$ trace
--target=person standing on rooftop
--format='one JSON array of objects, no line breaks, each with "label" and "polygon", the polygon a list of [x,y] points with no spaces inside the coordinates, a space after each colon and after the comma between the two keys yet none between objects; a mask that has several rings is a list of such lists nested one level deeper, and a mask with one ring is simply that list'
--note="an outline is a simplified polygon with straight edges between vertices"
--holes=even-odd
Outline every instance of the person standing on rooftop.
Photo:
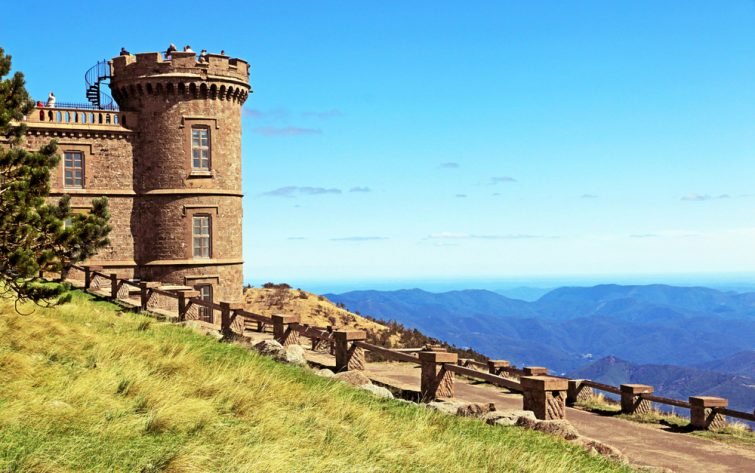
[{"label": "person standing on rooftop", "polygon": [[170,43],[170,44],[168,48],[165,53],[166,59],[171,60],[172,58],[172,53],[178,50],[177,49],[175,45],[176,44]]}]

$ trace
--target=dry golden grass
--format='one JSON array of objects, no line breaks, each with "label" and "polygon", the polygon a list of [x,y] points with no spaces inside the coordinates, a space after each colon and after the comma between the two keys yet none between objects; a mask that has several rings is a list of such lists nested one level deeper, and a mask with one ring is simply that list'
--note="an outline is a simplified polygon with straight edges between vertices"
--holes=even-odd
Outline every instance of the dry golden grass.
[{"label": "dry golden grass", "polygon": [[55,309],[40,309],[28,316],[16,314],[9,302],[0,300],[0,472],[368,472],[597,472],[628,471],[623,467],[589,455],[571,445],[536,432],[510,428],[492,428],[474,420],[448,417],[414,405],[383,399],[315,375],[305,369],[275,363],[238,346],[218,342],[178,326],[155,322],[141,315],[122,313],[114,306],[76,292],[72,303]]},{"label": "dry golden grass", "polygon": [[368,330],[378,332],[386,330],[385,326],[338,307],[326,298],[304,291],[296,289],[283,289],[247,288],[245,292],[245,308],[249,311],[268,316],[277,313],[300,315],[302,323],[323,327],[330,325],[335,327]]}]

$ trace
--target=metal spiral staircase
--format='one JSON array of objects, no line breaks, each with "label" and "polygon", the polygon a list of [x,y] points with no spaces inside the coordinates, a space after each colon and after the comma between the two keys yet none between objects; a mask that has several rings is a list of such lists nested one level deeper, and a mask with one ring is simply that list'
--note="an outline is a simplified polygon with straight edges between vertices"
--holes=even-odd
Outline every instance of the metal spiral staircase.
[{"label": "metal spiral staircase", "polygon": [[97,109],[114,110],[117,108],[114,104],[112,97],[103,91],[103,85],[107,85],[110,78],[110,64],[105,60],[98,62],[85,73],[86,91],[87,100]]}]

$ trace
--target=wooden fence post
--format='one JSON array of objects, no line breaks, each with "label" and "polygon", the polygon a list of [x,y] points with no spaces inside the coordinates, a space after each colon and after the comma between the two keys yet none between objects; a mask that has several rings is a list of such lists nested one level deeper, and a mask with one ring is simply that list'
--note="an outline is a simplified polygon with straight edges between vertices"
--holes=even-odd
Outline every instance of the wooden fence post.
[{"label": "wooden fence post", "polygon": [[153,293],[152,289],[159,287],[162,284],[158,282],[145,282],[143,281],[139,283],[140,293],[140,307],[142,311],[148,311],[148,304],[149,300]]},{"label": "wooden fence post", "polygon": [[232,322],[231,313],[234,311],[239,310],[243,308],[243,304],[239,302],[220,302],[221,310],[221,325],[220,332],[223,339],[227,340],[233,338],[233,332],[231,328]]},{"label": "wooden fence post", "polygon": [[199,296],[199,291],[190,289],[177,290],[178,304],[178,317],[179,321],[185,321],[188,308],[187,300]]},{"label": "wooden fence post", "polygon": [[495,375],[500,375],[504,368],[510,367],[510,362],[506,360],[488,360],[487,364],[489,373]]},{"label": "wooden fence post", "polygon": [[592,388],[583,384],[585,380],[579,379],[571,380],[568,380],[568,385],[566,401],[566,406],[572,406],[579,401],[589,399],[593,394]]},{"label": "wooden fence post", "polygon": [[299,337],[298,326],[301,318],[297,315],[288,315],[274,314],[271,316],[273,324],[273,335],[275,340],[285,347],[299,343]]},{"label": "wooden fence post", "polygon": [[117,273],[109,273],[109,275],[111,290],[110,298],[113,300],[117,300],[118,298],[118,282]]},{"label": "wooden fence post", "polygon": [[139,282],[140,296],[140,309],[145,312],[147,309],[149,298],[149,293],[148,289],[147,282]]},{"label": "wooden fence post", "polygon": [[556,420],[565,418],[565,408],[566,392],[568,387],[568,383],[566,379],[546,376],[524,376],[519,378],[523,391],[523,409],[533,411],[537,419],[544,420]]},{"label": "wooden fence post", "polygon": [[446,369],[444,363],[454,364],[458,364],[458,354],[444,351],[423,351],[418,353],[421,369],[421,373],[420,396],[423,402],[429,402],[439,398],[454,398],[454,373]]},{"label": "wooden fence post", "polygon": [[716,408],[724,408],[728,406],[728,400],[723,398],[704,396],[691,396],[688,401],[691,404],[690,417],[692,427],[699,429],[716,431],[725,428],[727,424],[725,416],[716,412]]},{"label": "wooden fence post", "polygon": [[642,399],[641,394],[652,394],[654,390],[653,386],[638,384],[620,384],[621,398],[621,412],[625,414],[635,414],[642,415],[650,412],[652,408],[652,402],[647,400]]},{"label": "wooden fence post", "polygon": [[353,344],[353,342],[366,340],[367,336],[365,331],[353,330],[355,331],[334,331],[335,344],[336,372],[356,370],[364,370],[365,364],[365,356],[364,349]]},{"label": "wooden fence post", "polygon": [[84,286],[86,290],[90,289],[92,282],[93,276],[93,272],[102,270],[102,266],[88,266],[84,266],[85,277]]},{"label": "wooden fence post", "polygon": [[[332,336],[330,340],[328,343],[328,350],[329,354],[335,356],[335,343],[333,338]],[[331,325],[326,326],[326,328],[327,333],[331,335],[332,335],[334,331],[334,327]]]}]

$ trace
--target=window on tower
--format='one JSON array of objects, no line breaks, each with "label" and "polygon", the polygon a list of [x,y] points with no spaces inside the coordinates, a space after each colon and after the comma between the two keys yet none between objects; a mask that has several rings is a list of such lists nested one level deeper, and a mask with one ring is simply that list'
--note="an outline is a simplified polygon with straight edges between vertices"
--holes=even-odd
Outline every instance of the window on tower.
[{"label": "window on tower", "polygon": [[195,215],[192,219],[193,254],[193,258],[210,258],[211,252],[211,219],[209,215]]},{"label": "window on tower", "polygon": [[83,188],[84,170],[84,160],[83,153],[79,151],[64,151],[64,187],[71,188]]},{"label": "window on tower", "polygon": [[209,127],[203,126],[194,126],[191,130],[191,144],[192,166],[192,171],[203,171],[210,172],[211,151],[210,136],[210,131]]}]

